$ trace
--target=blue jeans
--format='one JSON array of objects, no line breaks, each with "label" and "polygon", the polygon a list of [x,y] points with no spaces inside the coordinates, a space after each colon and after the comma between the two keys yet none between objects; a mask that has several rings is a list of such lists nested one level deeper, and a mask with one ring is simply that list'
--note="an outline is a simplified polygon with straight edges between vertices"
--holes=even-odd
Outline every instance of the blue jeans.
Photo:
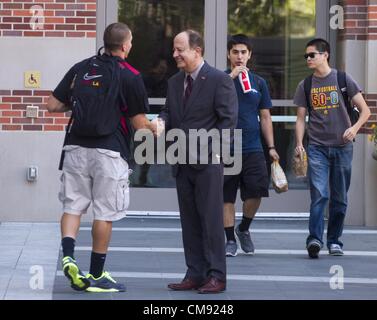
[{"label": "blue jeans", "polygon": [[306,242],[316,239],[323,243],[322,239],[324,230],[324,213],[328,201],[330,198],[329,209],[329,215],[327,231],[327,247],[329,248],[331,244],[339,244],[342,248],[343,244],[339,239],[342,234],[347,205],[347,194],[350,184],[353,153],[353,145],[350,143],[341,147],[331,147],[312,145],[308,146],[309,176],[311,199],[309,226],[309,235]]}]

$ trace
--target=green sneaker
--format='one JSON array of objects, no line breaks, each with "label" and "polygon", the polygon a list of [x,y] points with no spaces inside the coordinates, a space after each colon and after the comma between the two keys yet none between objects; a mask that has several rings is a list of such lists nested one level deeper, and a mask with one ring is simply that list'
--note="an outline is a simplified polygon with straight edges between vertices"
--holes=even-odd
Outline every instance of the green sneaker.
[{"label": "green sneaker", "polygon": [[99,293],[100,292],[124,292],[126,291],[126,287],[122,284],[118,283],[112,278],[108,272],[103,272],[101,276],[102,277],[97,278],[97,279],[92,276],[94,275],[89,274],[85,275],[89,282],[90,280],[90,285],[86,290],[86,291]]},{"label": "green sneaker", "polygon": [[89,281],[84,275],[79,268],[76,262],[72,257],[68,256],[62,258],[62,265],[63,271],[66,277],[70,280],[72,288],[77,291],[83,291],[89,287],[90,283]]}]

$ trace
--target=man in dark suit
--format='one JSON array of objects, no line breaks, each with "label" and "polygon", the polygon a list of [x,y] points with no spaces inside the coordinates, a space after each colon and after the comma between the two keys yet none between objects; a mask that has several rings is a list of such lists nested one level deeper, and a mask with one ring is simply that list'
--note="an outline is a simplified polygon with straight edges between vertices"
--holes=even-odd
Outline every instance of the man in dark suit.
[{"label": "man in dark suit", "polygon": [[[190,290],[197,289],[199,293],[216,293],[224,291],[226,287],[226,263],[224,254],[223,209],[223,195],[222,191],[224,170],[221,162],[211,161],[212,155],[212,146],[209,140],[208,145],[208,163],[192,164],[192,153],[198,154],[190,149],[189,164],[180,163],[173,168],[176,179],[182,229],[182,234],[187,270],[184,279],[179,283],[172,283],[167,286],[173,290]],[[176,61],[178,68],[182,70],[169,79],[166,105],[160,115],[165,121],[166,130],[173,129],[181,129],[189,140],[188,135],[190,129],[209,131],[216,128],[221,133],[223,129],[232,129],[236,127],[238,105],[236,92],[232,79],[226,74],[208,65],[203,59],[204,49],[204,42],[198,31],[188,30],[177,35],[174,40],[173,56]]]}]

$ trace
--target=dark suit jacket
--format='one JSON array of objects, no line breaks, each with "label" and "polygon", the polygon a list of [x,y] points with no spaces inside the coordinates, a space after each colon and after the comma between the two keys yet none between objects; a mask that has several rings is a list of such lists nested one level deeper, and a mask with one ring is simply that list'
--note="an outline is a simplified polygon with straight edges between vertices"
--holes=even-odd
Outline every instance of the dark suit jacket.
[{"label": "dark suit jacket", "polygon": [[[238,100],[236,90],[232,79],[227,74],[212,67],[205,62],[194,82],[192,92],[185,107],[183,103],[185,72],[181,71],[170,78],[168,82],[168,89],[166,103],[159,116],[165,120],[166,130],[173,129],[180,129],[184,131],[188,139],[188,135],[189,129],[204,129],[208,131],[212,129],[219,129],[221,134],[221,129],[233,129],[237,126],[238,108]],[[208,150],[209,163],[211,163],[211,141],[209,141]],[[191,165],[197,169],[201,169],[204,165]],[[189,145],[187,139],[187,150]],[[176,174],[176,168],[173,169]]]}]

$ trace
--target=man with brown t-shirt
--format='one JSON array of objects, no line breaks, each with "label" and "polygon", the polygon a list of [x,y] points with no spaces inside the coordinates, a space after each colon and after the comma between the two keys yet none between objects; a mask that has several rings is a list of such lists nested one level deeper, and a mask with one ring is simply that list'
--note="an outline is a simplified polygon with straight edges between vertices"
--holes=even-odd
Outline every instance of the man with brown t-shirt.
[{"label": "man with brown t-shirt", "polygon": [[[324,219],[325,208],[329,199],[329,215],[327,233],[327,245],[330,255],[343,255],[343,243],[338,239],[342,236],[343,225],[347,207],[347,193],[350,185],[353,150],[353,141],[358,131],[370,116],[370,111],[361,93],[360,86],[347,74],[346,81],[347,95],[360,112],[360,116],[357,122],[352,125],[338,80],[338,71],[329,67],[330,54],[330,46],[324,39],[314,39],[307,44],[305,57],[308,67],[314,71],[311,83],[310,97],[306,97],[304,80],[298,85],[294,99],[294,103],[298,106],[297,111],[296,134],[296,154],[304,153],[303,141],[305,130],[305,118],[308,109],[309,117],[308,135],[309,139],[308,150],[309,176],[311,199],[309,227],[309,235],[306,242],[309,258],[318,258],[318,254],[323,245]],[[307,101],[311,101],[309,107]]]}]

